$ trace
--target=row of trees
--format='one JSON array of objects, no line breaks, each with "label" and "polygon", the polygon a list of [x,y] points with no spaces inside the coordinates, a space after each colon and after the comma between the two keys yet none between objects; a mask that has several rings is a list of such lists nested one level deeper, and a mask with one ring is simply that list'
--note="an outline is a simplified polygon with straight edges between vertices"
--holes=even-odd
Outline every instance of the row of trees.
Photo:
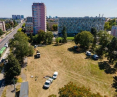
[{"label": "row of trees", "polygon": [[48,31],[50,32],[44,32],[43,30],[39,30],[37,35],[33,36],[34,35],[30,34],[30,42],[32,43],[36,43],[41,44],[39,43],[46,44],[51,44],[53,40],[53,36],[52,32]]},{"label": "row of trees", "polygon": [[[84,87],[80,87],[76,86],[73,82],[69,82],[68,84],[61,88],[60,88],[58,93],[59,95],[59,97],[104,97],[102,96],[98,93],[97,94],[91,93],[91,90]],[[53,94],[51,95],[47,97],[57,97],[57,96]],[[105,97],[106,97],[106,96],[105,95]]]},{"label": "row of trees", "polygon": [[11,51],[10,55],[8,55],[8,62],[5,66],[4,71],[4,76],[7,84],[8,84],[10,80],[11,82],[13,78],[16,79],[17,79],[17,76],[20,75],[21,71],[21,68],[24,61],[24,58],[27,56],[32,56],[34,51],[33,45],[32,47],[28,42],[29,38],[28,39],[27,35],[22,32],[20,31],[22,30],[18,30],[18,31],[14,36],[14,38],[10,40],[9,44]]},{"label": "row of trees", "polygon": [[[116,54],[117,48],[117,38],[116,38],[112,36],[107,32],[105,31],[101,31],[97,32],[95,28],[92,28],[91,33],[87,31],[82,31],[82,32],[77,34],[74,38],[74,40],[75,44],[80,46],[81,48],[85,49],[85,50],[90,48],[91,50],[92,48],[92,51],[102,58],[104,54],[105,56],[106,54],[106,56],[110,63],[112,63],[117,59],[116,55],[117,57],[117,52]],[[99,45],[96,45],[97,44]]]},{"label": "row of trees", "polygon": [[10,29],[12,27],[16,27],[18,25],[16,21],[14,19],[13,22],[9,20],[9,22],[5,23],[6,30]]}]

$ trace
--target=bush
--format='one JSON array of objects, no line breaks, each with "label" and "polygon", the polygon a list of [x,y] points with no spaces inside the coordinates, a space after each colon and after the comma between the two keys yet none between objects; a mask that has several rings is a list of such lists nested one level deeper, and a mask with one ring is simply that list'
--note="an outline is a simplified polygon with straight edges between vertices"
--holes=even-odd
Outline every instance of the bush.
[{"label": "bush", "polygon": [[74,84],[71,82],[68,83],[68,84],[63,87],[59,89],[59,94],[60,96],[58,97],[102,97],[98,92],[97,94],[91,93],[90,89],[88,89],[84,87],[79,87]]}]

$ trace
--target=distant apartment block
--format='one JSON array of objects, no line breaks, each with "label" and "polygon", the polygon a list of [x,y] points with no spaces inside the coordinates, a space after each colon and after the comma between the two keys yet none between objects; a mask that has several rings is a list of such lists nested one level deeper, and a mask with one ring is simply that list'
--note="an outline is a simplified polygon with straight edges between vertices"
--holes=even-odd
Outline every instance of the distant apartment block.
[{"label": "distant apartment block", "polygon": [[61,30],[62,32],[63,27],[66,27],[66,32],[71,34],[75,35],[80,32],[83,31],[90,31],[92,27],[93,27],[97,29],[97,31],[104,30],[104,26],[106,19],[107,18],[101,17],[61,17],[60,19],[59,17],[58,26],[58,32],[60,36],[61,34]]},{"label": "distant apartment block", "polygon": [[33,3],[32,7],[32,11],[33,25],[33,33],[36,34],[37,34],[38,30],[44,30],[46,33],[46,7],[44,3]]},{"label": "distant apartment block", "polygon": [[0,28],[2,31],[6,31],[5,24],[5,22],[4,21],[0,21]]},{"label": "distant apartment block", "polygon": [[21,19],[24,19],[24,15],[21,15]]},{"label": "distant apartment block", "polygon": [[26,33],[28,34],[33,33],[33,23],[31,22],[26,22],[26,27],[25,25],[26,29]]},{"label": "distant apartment block", "polygon": [[25,22],[33,22],[32,17],[27,17],[27,21]]},{"label": "distant apartment block", "polygon": [[24,19],[24,15],[12,15],[12,19],[15,20],[17,20]]},{"label": "distant apartment block", "polygon": [[116,37],[117,37],[117,26],[112,26],[111,32],[111,36],[112,35]]}]

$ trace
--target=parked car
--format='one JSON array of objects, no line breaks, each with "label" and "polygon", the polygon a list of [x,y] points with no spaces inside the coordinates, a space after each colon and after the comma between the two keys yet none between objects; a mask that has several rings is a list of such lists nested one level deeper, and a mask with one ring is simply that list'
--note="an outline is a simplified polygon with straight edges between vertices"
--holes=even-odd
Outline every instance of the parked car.
[{"label": "parked car", "polygon": [[87,51],[86,54],[87,56],[91,56],[91,52]]},{"label": "parked car", "polygon": [[96,60],[98,60],[99,56],[95,54],[94,56],[93,54],[93,59]]},{"label": "parked car", "polygon": [[37,49],[37,52],[36,57],[39,58],[40,58],[40,53]]},{"label": "parked car", "polygon": [[5,43],[4,47],[5,46],[7,49],[8,47],[8,43]]},{"label": "parked car", "polygon": [[51,81],[50,80],[46,80],[46,81],[43,87],[45,88],[49,88],[51,84]]},{"label": "parked car", "polygon": [[51,78],[47,79],[48,80],[52,83],[53,82],[53,78],[49,77]]},{"label": "parked car", "polygon": [[58,75],[58,72],[54,72],[53,77],[53,79],[56,79]]}]

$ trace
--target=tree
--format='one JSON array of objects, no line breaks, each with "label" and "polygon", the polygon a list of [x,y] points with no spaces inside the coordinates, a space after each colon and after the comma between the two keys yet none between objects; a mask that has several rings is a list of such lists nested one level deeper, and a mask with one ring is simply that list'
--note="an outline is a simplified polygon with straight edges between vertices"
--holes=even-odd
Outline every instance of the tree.
[{"label": "tree", "polygon": [[23,22],[22,28],[24,28],[26,24],[24,23]]},{"label": "tree", "polygon": [[110,29],[109,22],[105,22],[104,28],[105,30],[109,30]]},{"label": "tree", "polygon": [[59,26],[55,24],[52,26],[54,31],[57,31],[58,27]]},{"label": "tree", "polygon": [[28,55],[29,51],[28,53],[29,49],[29,45],[28,40],[30,39],[26,36],[27,35],[22,32],[18,32],[14,35],[14,39],[11,39],[9,45],[12,49],[12,51],[14,47],[16,49],[13,51],[16,56],[16,57],[18,60],[19,61],[23,63],[23,58]]},{"label": "tree", "polygon": [[113,63],[116,59],[117,61],[117,52],[116,54],[117,50],[117,38],[113,37],[112,41],[107,45],[108,51],[107,59],[108,59],[110,63]]},{"label": "tree", "polygon": [[82,31],[82,32],[77,34],[74,38],[74,41],[76,45],[79,44],[80,44],[80,47],[83,48],[89,48],[90,45],[93,40],[93,36],[90,32],[86,31]]},{"label": "tree", "polygon": [[107,46],[110,42],[112,39],[114,37],[107,32],[105,31],[100,31],[97,35],[99,39],[98,39],[100,46],[98,46],[97,50],[96,48],[96,53],[99,54],[97,55],[101,57],[107,52],[105,48],[107,48]]},{"label": "tree", "polygon": [[56,41],[56,45],[58,45],[59,44],[59,40],[57,36]]},{"label": "tree", "polygon": [[63,43],[67,43],[67,37],[66,28],[64,26],[62,32]]},{"label": "tree", "polygon": [[92,46],[94,50],[95,46],[96,48],[97,36],[96,38],[97,32],[98,31],[94,28],[91,28],[91,32],[94,37],[93,44]]},{"label": "tree", "polygon": [[4,67],[4,72],[5,82],[8,84],[10,81],[11,80],[17,76],[20,75],[21,71],[21,67],[18,61],[12,53],[9,55],[8,56],[8,62]]},{"label": "tree", "polygon": [[45,43],[51,44],[53,40],[53,36],[52,32],[46,32],[45,35]]},{"label": "tree", "polygon": [[[90,89],[88,89],[84,87],[79,87],[74,84],[72,83],[74,82],[69,82],[68,84],[63,87],[59,89],[59,97],[104,97],[102,96],[98,93],[97,94],[91,93]],[[50,97],[51,97],[51,96],[50,95]]]},{"label": "tree", "polygon": [[31,32],[30,34],[30,41],[32,44],[33,40],[33,36]]},{"label": "tree", "polygon": [[28,49],[28,54],[29,56],[33,56],[34,51],[34,47],[30,45]]},{"label": "tree", "polygon": [[4,33],[0,28],[0,36],[4,34]]},{"label": "tree", "polygon": [[37,39],[38,43],[44,42],[45,38],[45,34],[46,34],[43,30],[39,30],[38,33]]}]

